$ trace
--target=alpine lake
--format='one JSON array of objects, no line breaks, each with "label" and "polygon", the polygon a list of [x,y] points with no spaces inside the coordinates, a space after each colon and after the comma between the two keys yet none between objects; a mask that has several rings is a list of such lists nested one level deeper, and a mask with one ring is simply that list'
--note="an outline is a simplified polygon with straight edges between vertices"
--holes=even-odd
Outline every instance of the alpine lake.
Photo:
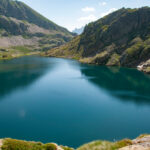
[{"label": "alpine lake", "polygon": [[74,60],[55,58],[47,58],[35,56],[30,56],[4,61],[0,61],[0,138],[10,137],[11,138],[26,140],[30,141],[53,142],[64,145],[70,146],[75,148],[81,145],[94,140],[107,140],[114,141],[126,138],[134,138],[143,133],[150,133],[150,76],[138,71],[134,69],[101,66],[82,64]]}]

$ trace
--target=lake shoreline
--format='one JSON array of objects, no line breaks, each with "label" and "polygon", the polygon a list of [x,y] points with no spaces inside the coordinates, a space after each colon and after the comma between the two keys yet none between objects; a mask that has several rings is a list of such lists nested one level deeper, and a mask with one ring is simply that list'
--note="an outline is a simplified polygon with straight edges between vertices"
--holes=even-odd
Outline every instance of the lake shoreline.
[{"label": "lake shoreline", "polygon": [[[0,58],[0,61],[14,59],[21,57],[30,56],[35,56],[33,55],[38,56],[53,58],[62,58],[67,59],[76,60],[81,63],[84,64],[94,65],[99,66],[116,67],[121,67],[131,69],[137,69],[137,70],[145,73],[146,74],[150,75],[150,70],[146,71],[146,69],[142,67],[146,67],[144,65],[144,63],[136,67],[130,67],[120,66],[114,65],[112,66],[108,65],[110,66],[106,65],[102,65],[86,62],[82,60],[84,59],[77,59],[72,57],[60,56],[48,56],[42,53],[42,54],[39,52],[33,52],[35,53],[24,54],[18,55],[14,55],[10,57],[5,57],[7,58],[3,57],[5,58]],[[145,65],[149,66],[147,67],[149,67],[150,64],[149,63]]]},{"label": "lake shoreline", "polygon": [[[101,65],[89,62],[87,62],[82,59],[77,59],[73,57],[69,56],[71,57],[63,56],[47,56],[46,52],[45,54],[41,53],[43,54],[40,54],[40,56],[52,58],[62,58],[67,59],[76,60],[81,63],[84,64],[94,65],[99,66],[115,67],[121,67],[131,69],[135,69],[139,71],[143,72],[148,75],[150,75],[150,70],[146,71],[146,69],[142,67],[146,67],[144,65],[144,63],[136,67],[130,67],[120,66],[114,65],[112,66],[108,65],[110,66],[106,65]],[[146,64],[148,65],[149,68],[150,63]]]}]

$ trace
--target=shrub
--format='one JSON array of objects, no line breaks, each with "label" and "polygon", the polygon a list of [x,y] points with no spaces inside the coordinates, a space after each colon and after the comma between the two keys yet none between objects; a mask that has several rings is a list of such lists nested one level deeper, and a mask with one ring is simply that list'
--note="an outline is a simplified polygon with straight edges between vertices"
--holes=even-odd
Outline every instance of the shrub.
[{"label": "shrub", "polygon": [[45,150],[57,150],[57,146],[55,144],[49,143],[47,144],[45,144],[44,147]]}]

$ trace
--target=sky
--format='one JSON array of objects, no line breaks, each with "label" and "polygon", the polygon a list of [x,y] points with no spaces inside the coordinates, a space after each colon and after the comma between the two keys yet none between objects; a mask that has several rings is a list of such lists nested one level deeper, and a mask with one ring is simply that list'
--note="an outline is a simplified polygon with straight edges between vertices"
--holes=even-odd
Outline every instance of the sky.
[{"label": "sky", "polygon": [[71,31],[76,28],[80,28],[80,27],[84,26],[90,22],[94,21],[118,9],[123,7],[128,8],[138,8],[144,6],[150,6],[150,0],[19,0],[22,1],[43,15],[49,19],[57,24],[66,28]]}]

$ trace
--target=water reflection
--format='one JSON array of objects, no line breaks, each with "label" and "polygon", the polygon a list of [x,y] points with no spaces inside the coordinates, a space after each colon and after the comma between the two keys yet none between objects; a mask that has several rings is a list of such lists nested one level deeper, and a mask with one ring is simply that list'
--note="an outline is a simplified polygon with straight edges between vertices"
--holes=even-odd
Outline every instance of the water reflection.
[{"label": "water reflection", "polygon": [[45,74],[47,70],[48,70],[52,69],[54,65],[52,62],[48,62],[48,59],[35,57],[23,57],[21,58],[15,59],[7,61],[0,61],[0,98],[1,98],[6,95],[7,95],[16,90],[22,88],[24,88],[30,85]]},{"label": "water reflection", "polygon": [[131,100],[137,103],[137,104],[146,103],[150,104],[150,76],[144,74],[134,69],[121,68],[115,67],[93,66],[89,66],[85,67],[85,65],[81,65],[81,71],[83,75],[87,77],[88,80],[96,85],[101,88],[103,88],[112,95],[119,98],[119,99],[127,101],[131,101]]}]

